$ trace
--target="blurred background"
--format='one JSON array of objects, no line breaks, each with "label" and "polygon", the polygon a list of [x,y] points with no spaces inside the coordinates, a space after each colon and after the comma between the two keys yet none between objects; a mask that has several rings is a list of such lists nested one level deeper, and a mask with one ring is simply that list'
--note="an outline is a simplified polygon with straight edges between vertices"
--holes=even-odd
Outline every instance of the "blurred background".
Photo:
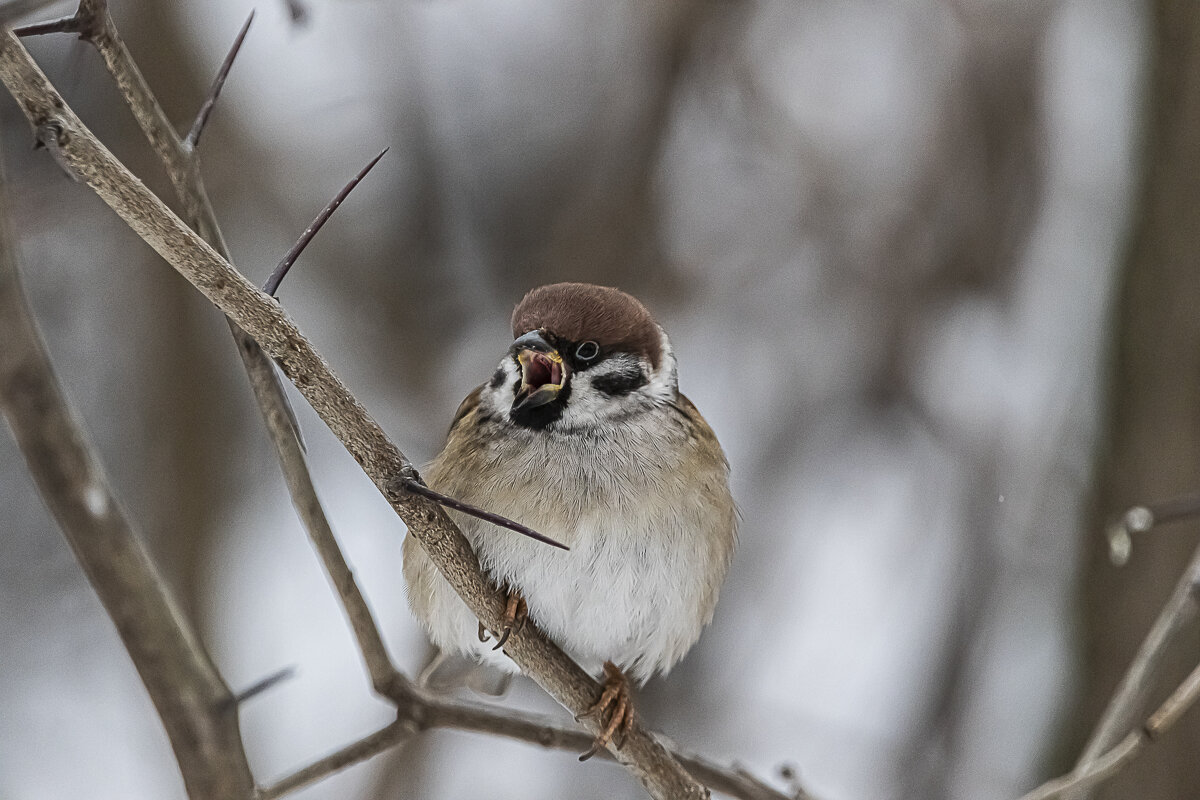
[{"label": "blurred background", "polygon": [[[1193,548],[1198,525],[1180,525],[1137,541],[1124,569],[1108,562],[1103,523],[1131,504],[1168,498],[1199,486],[1200,274],[1193,262],[1200,240],[1200,8],[1188,0],[761,0],[389,0],[277,0],[256,6],[257,18],[201,147],[208,187],[239,267],[258,284],[328,198],[382,146],[392,150],[304,255],[280,294],[290,313],[410,458],[431,459],[460,398],[488,376],[509,342],[508,313],[529,287],[566,279],[617,285],[644,299],[673,337],[684,390],[711,421],[727,451],[743,519],[741,544],[713,624],[683,664],[642,691],[639,713],[686,748],[779,779],[784,764],[823,800],[1011,799],[1070,765]],[[9,205],[28,292],[67,391],[84,416],[122,499],[235,691],[291,664],[298,676],[245,705],[241,721],[255,775],[265,783],[388,722],[388,707],[373,698],[341,612],[293,512],[223,320],[83,187],[71,184],[32,142],[26,122],[5,95],[0,104]],[[162,728],[116,635],[5,435],[0,446],[0,798],[183,798],[183,788]],[[642,790],[620,769],[493,738],[443,731],[305,790],[301,798],[639,797]],[[298,399],[319,492],[399,663],[414,674],[430,653],[405,604],[399,559],[403,527],[344,450]],[[245,1],[113,0],[112,13],[169,114],[185,128],[250,5]],[[94,52],[68,35],[28,43],[73,107],[122,160],[167,198],[166,181]],[[1200,723],[1194,713],[1097,796],[1165,800],[1196,796]],[[569,718],[527,681],[505,702]],[[1198,631],[1168,670],[1177,680],[1200,659]]]}]

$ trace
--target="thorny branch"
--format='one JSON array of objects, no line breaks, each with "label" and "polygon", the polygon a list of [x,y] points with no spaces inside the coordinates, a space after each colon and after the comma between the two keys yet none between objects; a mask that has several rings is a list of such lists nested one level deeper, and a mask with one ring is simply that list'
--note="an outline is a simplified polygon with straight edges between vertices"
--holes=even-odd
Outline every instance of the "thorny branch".
[{"label": "thorny branch", "polygon": [[[466,602],[486,624],[496,625],[503,605],[484,577],[465,539],[439,508],[406,492],[394,491],[395,480],[414,473],[410,465],[274,302],[257,291],[216,252],[184,226],[101,145],[66,106],[14,37],[6,33],[0,43],[0,77],[34,125],[60,124],[62,157],[128,224],[270,354],[365,469]],[[565,706],[577,714],[589,706],[597,691],[596,683],[538,631],[529,629],[511,640],[508,652],[525,671]],[[655,797],[701,797],[707,793],[673,760],[661,743],[638,727],[616,755]],[[133,110],[166,162],[177,191],[186,192],[191,184],[189,211],[195,214],[196,160],[179,156],[188,148],[162,146],[180,141],[153,103]],[[79,15],[91,14],[88,38],[97,44],[127,97],[138,95],[130,86],[146,87],[98,0],[83,0]],[[377,690],[380,676],[387,674],[389,692],[397,686],[408,688],[409,707],[429,711],[433,700],[412,703],[418,692],[390,664],[380,640],[377,654],[363,648]],[[716,777],[746,791],[746,797],[785,797],[740,772],[717,772]],[[351,601],[346,605],[359,640],[378,638],[378,630],[354,618],[367,608],[358,591],[346,592],[339,584],[339,597],[358,595],[358,610]],[[512,723],[511,712],[490,712],[490,727],[503,727]],[[461,704],[445,705],[446,719],[461,718]],[[214,222],[206,233],[220,243]],[[152,99],[147,88],[140,95]],[[338,548],[329,531],[333,551]],[[370,664],[382,654],[382,663]]]}]

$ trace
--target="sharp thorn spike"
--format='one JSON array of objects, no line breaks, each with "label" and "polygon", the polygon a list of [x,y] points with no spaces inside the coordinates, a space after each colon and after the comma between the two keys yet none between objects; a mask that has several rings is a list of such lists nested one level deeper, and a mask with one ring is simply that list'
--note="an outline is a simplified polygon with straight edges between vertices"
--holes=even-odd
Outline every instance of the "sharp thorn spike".
[{"label": "sharp thorn spike", "polygon": [[83,29],[83,23],[77,13],[73,15],[38,23],[34,23],[13,29],[13,33],[19,37],[27,37],[57,33],[77,33]]},{"label": "sharp thorn spike", "polygon": [[369,162],[346,184],[314,219],[275,268],[264,284],[263,290],[266,294],[274,296],[287,273],[303,251],[350,193],[382,158],[390,148],[385,148]]},{"label": "sharp thorn spike", "polygon": [[296,666],[289,666],[260,680],[238,693],[234,698],[235,703],[239,705],[256,696],[272,688],[278,684],[295,676],[296,672]]},{"label": "sharp thorn spike", "polygon": [[196,148],[222,90],[233,64],[244,42],[255,14],[252,9],[246,20],[222,63],[205,99],[201,105],[193,124],[185,139],[185,144],[191,151]]},{"label": "sharp thorn spike", "polygon": [[500,515],[489,512],[431,489],[413,478],[401,477],[396,482],[406,490],[424,497],[444,506],[527,536],[536,540],[568,551],[569,547],[526,526]]}]

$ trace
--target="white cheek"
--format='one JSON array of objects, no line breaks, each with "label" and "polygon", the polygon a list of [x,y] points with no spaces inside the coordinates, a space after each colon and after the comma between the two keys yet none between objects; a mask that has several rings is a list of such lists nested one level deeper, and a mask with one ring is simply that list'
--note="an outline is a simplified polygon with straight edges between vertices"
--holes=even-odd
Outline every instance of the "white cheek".
[{"label": "white cheek", "polygon": [[578,373],[572,376],[572,385],[571,394],[562,417],[562,422],[565,427],[576,427],[585,426],[628,412],[628,397],[613,397],[600,392],[592,386],[592,376],[582,373]]},{"label": "white cheek", "polygon": [[678,391],[677,362],[670,342],[665,332],[660,326],[659,330],[662,349],[662,362],[658,371],[650,371],[649,393],[654,397],[673,400]]},{"label": "white cheek", "polygon": [[503,373],[503,379],[499,386],[493,387],[490,381],[481,394],[480,402],[481,410],[493,416],[507,415],[515,399],[516,387],[520,378],[520,367],[511,356],[505,356],[498,366],[498,371]]},{"label": "white cheek", "polygon": [[589,371],[572,375],[572,391],[561,421],[561,426],[565,428],[576,428],[593,426],[600,422],[624,419],[631,415],[675,400],[674,361],[664,358],[662,369],[656,373],[648,362],[642,361],[637,365],[647,377],[647,383],[629,394],[612,396],[595,389],[592,382],[607,374],[623,371],[615,365],[610,369],[593,373]]}]

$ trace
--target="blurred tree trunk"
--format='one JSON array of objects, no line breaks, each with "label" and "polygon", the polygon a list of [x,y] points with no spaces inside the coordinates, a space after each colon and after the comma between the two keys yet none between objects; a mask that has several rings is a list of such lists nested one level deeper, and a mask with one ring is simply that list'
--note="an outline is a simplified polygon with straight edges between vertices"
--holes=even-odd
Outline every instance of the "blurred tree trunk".
[{"label": "blurred tree trunk", "polygon": [[[1200,5],[1191,0],[1160,0],[1154,4],[1150,32],[1151,70],[1147,91],[1142,190],[1117,308],[1111,392],[1110,451],[1100,469],[1099,519],[1094,530],[1132,504],[1156,501],[1200,489],[1200,288],[1200,81]],[[1131,563],[1119,570],[1109,564],[1105,543],[1096,535],[1089,543],[1083,581],[1084,653],[1079,743],[1094,724],[1193,550],[1199,523],[1159,530],[1135,541]],[[1195,796],[1200,782],[1200,715],[1193,713],[1095,796],[1114,799],[1171,800]],[[1154,699],[1157,703],[1200,659],[1200,631],[1191,631],[1166,665],[1164,682]]]}]

